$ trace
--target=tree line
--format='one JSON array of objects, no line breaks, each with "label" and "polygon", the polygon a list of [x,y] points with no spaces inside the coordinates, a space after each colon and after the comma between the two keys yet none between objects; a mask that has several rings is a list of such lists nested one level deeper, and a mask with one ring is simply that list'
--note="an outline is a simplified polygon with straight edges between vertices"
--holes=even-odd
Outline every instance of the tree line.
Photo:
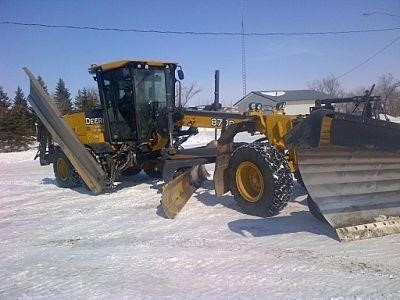
[{"label": "tree line", "polygon": [[[24,93],[19,85],[15,92],[15,96],[11,99],[0,85],[0,152],[12,151],[28,149],[29,145],[34,141],[36,133],[36,127],[39,120],[35,113],[30,106]],[[84,111],[99,107],[99,98],[96,89],[92,88],[88,88],[78,89],[77,94],[73,101],[71,94],[64,81],[61,77],[58,81],[54,92],[51,95],[46,85],[42,78],[38,76],[38,80],[45,92],[53,98],[55,103],[61,114],[67,114],[75,112]]]}]

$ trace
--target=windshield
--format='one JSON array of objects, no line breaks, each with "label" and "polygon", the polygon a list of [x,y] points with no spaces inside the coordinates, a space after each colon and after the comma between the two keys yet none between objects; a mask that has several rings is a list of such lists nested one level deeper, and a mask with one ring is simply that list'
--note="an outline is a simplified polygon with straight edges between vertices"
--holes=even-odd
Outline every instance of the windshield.
[{"label": "windshield", "polygon": [[160,105],[166,107],[166,96],[165,75],[164,70],[150,69],[151,70],[139,69],[135,69],[134,72],[135,90],[136,98],[138,105],[151,103],[156,102]]}]

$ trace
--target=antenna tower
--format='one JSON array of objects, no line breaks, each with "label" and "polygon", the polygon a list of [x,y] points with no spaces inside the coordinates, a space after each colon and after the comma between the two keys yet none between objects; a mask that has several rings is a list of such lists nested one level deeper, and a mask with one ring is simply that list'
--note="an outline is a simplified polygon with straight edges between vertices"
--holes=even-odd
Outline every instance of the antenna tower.
[{"label": "antenna tower", "polygon": [[246,57],[245,44],[244,17],[244,0],[242,0],[241,3],[241,20],[242,46],[242,80],[243,94],[243,98],[246,94]]}]

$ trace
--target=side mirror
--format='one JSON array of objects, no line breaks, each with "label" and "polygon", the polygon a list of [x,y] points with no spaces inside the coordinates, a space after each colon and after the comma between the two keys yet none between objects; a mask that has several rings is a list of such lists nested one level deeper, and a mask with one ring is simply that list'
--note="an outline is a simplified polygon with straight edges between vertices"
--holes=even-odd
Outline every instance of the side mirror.
[{"label": "side mirror", "polygon": [[284,109],[285,105],[286,107],[286,102],[282,101],[283,102],[279,102],[277,103],[275,108],[277,109],[275,110],[280,110]]},{"label": "side mirror", "polygon": [[184,73],[180,66],[178,66],[179,70],[178,68],[177,72],[179,80],[183,80],[184,78]]}]

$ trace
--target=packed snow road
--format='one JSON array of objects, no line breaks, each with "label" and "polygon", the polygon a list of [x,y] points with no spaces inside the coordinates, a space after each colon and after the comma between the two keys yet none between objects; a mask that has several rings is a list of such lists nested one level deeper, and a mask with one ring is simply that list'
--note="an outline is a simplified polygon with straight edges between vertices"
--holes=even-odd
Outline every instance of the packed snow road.
[{"label": "packed snow road", "polygon": [[259,299],[356,299],[375,298],[400,299],[400,235],[340,244],[331,228],[313,218],[305,203],[305,192],[297,183],[291,201],[279,216],[263,219],[242,214],[230,194],[217,199],[212,189],[213,181],[207,181],[190,200],[175,220],[165,219],[160,206],[162,182],[149,179],[144,173],[131,177],[121,178],[114,191],[93,196],[82,187],[74,189],[57,188],[51,166],[41,168],[37,161],[31,160],[36,152],[32,151],[0,155],[0,299],[29,298],[67,298],[200,299],[224,299],[228,298]]}]

